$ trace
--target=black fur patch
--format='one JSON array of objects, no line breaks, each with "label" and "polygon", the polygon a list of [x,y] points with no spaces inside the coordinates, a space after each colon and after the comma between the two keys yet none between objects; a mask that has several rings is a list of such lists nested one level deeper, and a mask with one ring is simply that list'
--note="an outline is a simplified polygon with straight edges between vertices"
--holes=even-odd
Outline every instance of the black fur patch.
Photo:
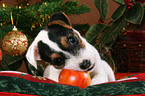
[{"label": "black fur patch", "polygon": [[[78,35],[77,37],[75,33],[74,33],[68,18],[63,12],[60,12],[55,14],[49,19],[48,24],[48,32],[49,30],[48,35],[49,39],[54,42],[57,43],[57,44],[62,50],[67,51],[72,54],[75,55],[77,55],[80,48],[84,48],[82,47],[82,43],[80,39],[79,37],[78,39]],[[62,25],[61,21],[64,22]],[[57,22],[54,22],[55,21]]]},{"label": "black fur patch", "polygon": [[[57,52],[53,50],[46,44],[41,41],[39,41],[38,44],[38,48],[39,54],[41,59],[47,62],[49,62],[49,63],[58,67],[63,67],[65,64],[65,60],[67,59],[65,55],[61,52]],[[57,55],[54,55],[55,54]]]},{"label": "black fur patch", "polygon": [[[61,26],[57,25],[53,25],[49,30],[48,35],[50,40],[51,40],[56,43],[57,43],[57,44],[62,50],[67,51],[72,54],[75,55],[77,54],[79,49],[81,48],[80,43],[77,37],[74,35],[73,30],[65,28]],[[61,41],[62,37],[65,37],[66,39],[65,44],[66,42],[66,46],[63,45]],[[75,39],[75,41],[73,40]],[[74,44],[73,42],[74,41]]]}]

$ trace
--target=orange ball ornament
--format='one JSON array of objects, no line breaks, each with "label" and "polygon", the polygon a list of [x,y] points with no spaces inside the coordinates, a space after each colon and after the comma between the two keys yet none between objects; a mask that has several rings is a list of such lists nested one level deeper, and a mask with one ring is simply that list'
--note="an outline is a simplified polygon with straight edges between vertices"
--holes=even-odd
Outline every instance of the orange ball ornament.
[{"label": "orange ball ornament", "polygon": [[73,70],[66,69],[62,70],[59,76],[59,80],[58,80],[60,84],[67,84],[80,87],[80,88],[84,89],[88,86],[90,86],[91,82],[91,78],[89,73],[87,72],[75,71]]}]

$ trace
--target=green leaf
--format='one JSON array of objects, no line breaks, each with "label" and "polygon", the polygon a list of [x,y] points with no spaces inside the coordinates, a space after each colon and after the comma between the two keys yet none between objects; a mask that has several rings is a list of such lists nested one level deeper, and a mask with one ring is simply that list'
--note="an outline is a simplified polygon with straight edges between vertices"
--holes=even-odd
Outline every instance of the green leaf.
[{"label": "green leaf", "polygon": [[122,33],[123,28],[126,27],[126,20],[125,22],[124,18],[121,18],[115,22],[110,26],[108,27],[104,33],[100,36],[99,40],[99,44],[103,45],[102,46],[102,47],[107,48],[107,49],[111,47],[113,43],[116,39],[117,37],[120,33],[121,31]]},{"label": "green leaf", "polygon": [[105,20],[106,17],[108,13],[109,8],[108,5],[108,0],[94,0],[94,3],[99,12],[102,19]]},{"label": "green leaf", "polygon": [[118,7],[118,8],[113,14],[111,18],[115,21],[119,19],[123,14],[125,12],[126,6],[127,5],[122,5]]},{"label": "green leaf", "polygon": [[24,58],[20,56],[14,56],[8,55],[4,55],[1,63],[0,64],[2,66],[0,66],[3,70],[7,69],[5,70],[16,70],[20,68],[22,64],[22,61]]},{"label": "green leaf", "polygon": [[79,1],[74,0],[70,0],[70,1],[65,2],[62,7],[63,10],[61,11],[63,11],[67,14],[69,15],[70,14],[76,14],[77,15],[82,14],[86,12],[88,12],[86,13],[90,12],[90,8],[86,5],[88,4],[85,4],[85,3],[79,6],[77,5],[79,5]]},{"label": "green leaf", "polygon": [[95,24],[90,27],[86,34],[86,40],[92,44],[94,45],[94,43],[95,43],[97,38],[101,32],[105,29],[106,25],[105,24],[97,23],[99,24]]},{"label": "green leaf", "polygon": [[125,4],[124,0],[112,0],[115,2],[121,5],[124,5]]},{"label": "green leaf", "polygon": [[126,15],[125,20],[131,23],[136,24],[141,24],[141,22],[143,18],[144,14],[144,10],[143,6],[139,3],[137,3],[131,7],[132,8],[128,10]]},{"label": "green leaf", "polygon": [[7,33],[11,31],[12,31],[13,27],[12,25],[9,25],[5,26],[1,26],[0,29],[0,39],[2,40]]},{"label": "green leaf", "polygon": [[37,74],[35,75],[39,76],[43,76],[44,70],[44,68],[41,63],[38,62],[37,65],[38,69],[37,70]]},{"label": "green leaf", "polygon": [[28,65],[30,65],[25,56],[24,61],[24,63],[26,67],[27,71],[28,74],[35,75],[33,70],[31,70],[30,66]]}]

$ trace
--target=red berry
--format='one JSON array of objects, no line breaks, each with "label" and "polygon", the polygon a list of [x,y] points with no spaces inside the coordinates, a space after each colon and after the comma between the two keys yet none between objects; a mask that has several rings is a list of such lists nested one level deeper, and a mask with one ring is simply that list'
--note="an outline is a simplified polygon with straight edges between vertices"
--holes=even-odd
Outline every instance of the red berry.
[{"label": "red berry", "polygon": [[131,7],[129,6],[126,8],[131,9]]},{"label": "red berry", "polygon": [[104,19],[103,21],[101,17],[98,21],[100,23],[104,23]]},{"label": "red berry", "polygon": [[130,0],[124,0],[124,2],[128,4],[129,2],[130,4]]},{"label": "red berry", "polygon": [[134,5],[132,3],[128,3],[129,7],[130,6]]},{"label": "red berry", "polygon": [[128,3],[128,4],[127,8],[130,9],[133,4],[132,3]]}]

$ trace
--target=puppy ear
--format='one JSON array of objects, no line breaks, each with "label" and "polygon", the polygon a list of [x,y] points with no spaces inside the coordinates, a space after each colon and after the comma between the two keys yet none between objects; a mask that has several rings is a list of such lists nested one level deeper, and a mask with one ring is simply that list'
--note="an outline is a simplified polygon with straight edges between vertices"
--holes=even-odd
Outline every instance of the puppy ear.
[{"label": "puppy ear", "polygon": [[48,22],[48,28],[52,26],[53,25],[59,25],[67,28],[72,29],[72,27],[69,19],[67,15],[63,12],[59,12],[57,13],[52,16],[51,17]]},{"label": "puppy ear", "polygon": [[43,31],[40,31],[38,35],[36,37],[32,43],[29,47],[26,54],[26,57],[29,63],[35,67],[37,70],[37,64],[36,60],[41,60],[40,57],[38,50],[38,49],[37,45],[39,41],[40,41],[47,36],[47,35],[46,31],[42,30]]}]

